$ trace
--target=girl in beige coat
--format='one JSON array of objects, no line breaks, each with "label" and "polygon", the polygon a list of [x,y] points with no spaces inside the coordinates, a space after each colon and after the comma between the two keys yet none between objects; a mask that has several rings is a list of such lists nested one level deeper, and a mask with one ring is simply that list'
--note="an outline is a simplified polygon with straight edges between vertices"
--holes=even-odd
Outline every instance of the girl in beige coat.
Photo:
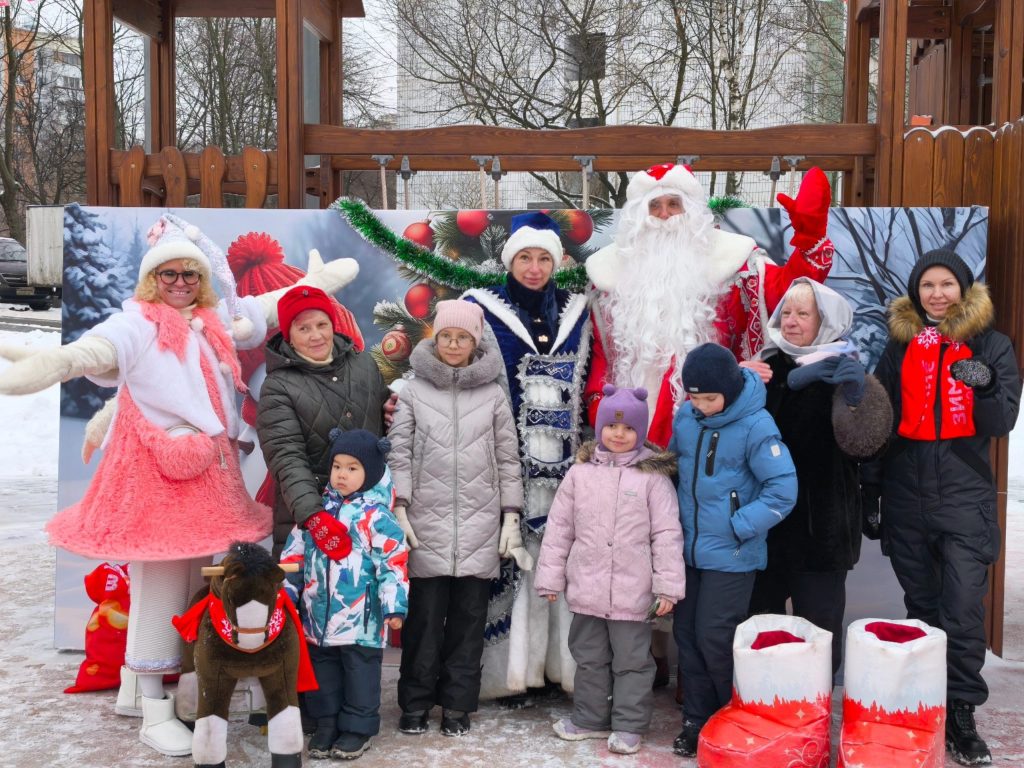
[{"label": "girl in beige coat", "polygon": [[394,445],[389,460],[396,491],[395,513],[409,541],[410,598],[405,630],[398,694],[403,713],[398,728],[405,733],[424,733],[430,708],[439,703],[443,709],[441,729],[445,735],[460,735],[469,730],[469,713],[477,709],[490,578],[498,576],[500,556],[515,557],[521,568],[530,566],[518,526],[523,494],[516,430],[507,396],[497,382],[503,363],[496,348],[480,344],[484,316],[478,305],[461,301],[438,302],[433,337],[418,344],[409,361],[416,376],[403,388],[389,437]]}]

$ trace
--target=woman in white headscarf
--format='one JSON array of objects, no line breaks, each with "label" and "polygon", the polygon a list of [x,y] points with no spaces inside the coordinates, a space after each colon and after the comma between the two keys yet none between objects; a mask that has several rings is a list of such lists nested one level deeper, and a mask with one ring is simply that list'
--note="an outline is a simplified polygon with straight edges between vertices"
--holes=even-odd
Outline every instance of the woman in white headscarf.
[{"label": "woman in white headscarf", "polygon": [[828,287],[807,278],[797,278],[789,288],[767,324],[767,342],[759,357],[770,365],[773,375],[767,385],[767,410],[772,414],[796,465],[799,487],[798,501],[792,512],[768,533],[768,569],[758,573],[751,602],[751,613],[786,613],[786,599],[792,599],[793,613],[833,633],[833,672],[841,662],[846,576],[859,559],[862,521],[858,480],[858,461],[880,452],[891,430],[892,413],[887,394],[875,377],[867,374],[849,337],[854,313],[846,299]]}]

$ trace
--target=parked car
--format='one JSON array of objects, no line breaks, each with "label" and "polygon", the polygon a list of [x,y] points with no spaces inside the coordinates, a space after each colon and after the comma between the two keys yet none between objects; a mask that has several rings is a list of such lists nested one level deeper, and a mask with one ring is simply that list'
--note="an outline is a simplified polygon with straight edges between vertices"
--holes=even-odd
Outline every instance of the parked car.
[{"label": "parked car", "polygon": [[56,294],[54,288],[29,286],[27,282],[27,254],[25,248],[13,238],[0,237],[0,303],[8,302],[26,304],[33,310],[43,310],[49,308]]}]

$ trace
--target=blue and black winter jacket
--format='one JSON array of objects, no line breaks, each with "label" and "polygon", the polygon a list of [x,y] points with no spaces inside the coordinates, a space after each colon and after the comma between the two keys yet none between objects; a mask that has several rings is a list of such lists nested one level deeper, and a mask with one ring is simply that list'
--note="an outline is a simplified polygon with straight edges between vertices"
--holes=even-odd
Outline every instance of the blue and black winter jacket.
[{"label": "blue and black winter jacket", "polygon": [[776,423],[765,409],[766,389],[754,372],[743,368],[744,384],[741,394],[720,413],[705,418],[688,400],[678,410],[673,423],[673,434],[668,449],[678,454],[678,493],[681,521],[684,532],[684,560],[690,567],[728,572],[745,572],[764,569],[767,562],[767,531],[789,514],[797,498],[796,472],[788,448],[782,443]]}]

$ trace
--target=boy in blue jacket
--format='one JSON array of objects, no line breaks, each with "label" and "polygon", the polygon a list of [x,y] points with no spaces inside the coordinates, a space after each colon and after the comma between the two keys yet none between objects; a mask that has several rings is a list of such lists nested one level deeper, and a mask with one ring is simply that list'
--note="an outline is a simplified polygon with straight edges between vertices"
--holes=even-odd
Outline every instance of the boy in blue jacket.
[{"label": "boy in blue jacket", "polygon": [[710,717],[731,699],[733,669],[732,640],[737,626],[747,615],[756,572],[767,567],[766,532],[790,512],[797,498],[796,472],[789,453],[770,414],[765,409],[766,389],[754,371],[739,368],[731,351],[712,343],[700,345],[687,354],[680,376],[689,398],[676,413],[669,450],[678,454],[678,497],[685,544],[686,597],[675,606],[674,635],[679,650],[679,670],[683,680],[683,729],[672,745],[676,755],[695,756],[700,730]]}]

